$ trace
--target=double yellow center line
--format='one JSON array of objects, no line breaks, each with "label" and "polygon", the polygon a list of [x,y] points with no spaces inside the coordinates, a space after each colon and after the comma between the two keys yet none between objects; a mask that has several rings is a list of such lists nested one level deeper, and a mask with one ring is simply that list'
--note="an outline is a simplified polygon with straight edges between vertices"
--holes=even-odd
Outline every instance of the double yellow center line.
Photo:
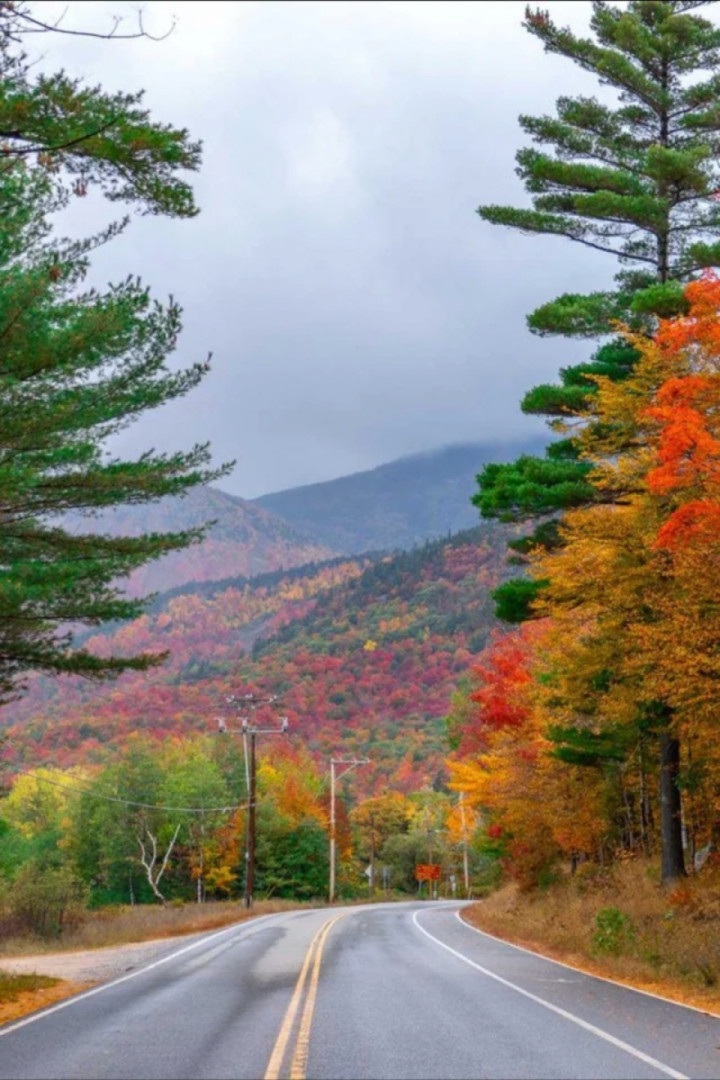
[{"label": "double yellow center line", "polygon": [[[288,1045],[294,1031],[295,1039],[290,1065],[289,1080],[306,1080],[310,1033],[315,1005],[323,950],[330,930],[347,913],[343,913],[332,918],[321,926],[311,941],[286,1012],[264,1076],[264,1080],[280,1080],[282,1067],[288,1052]],[[298,1025],[296,1020],[304,997],[304,1003]],[[311,970],[310,978],[308,984],[308,974]]]}]

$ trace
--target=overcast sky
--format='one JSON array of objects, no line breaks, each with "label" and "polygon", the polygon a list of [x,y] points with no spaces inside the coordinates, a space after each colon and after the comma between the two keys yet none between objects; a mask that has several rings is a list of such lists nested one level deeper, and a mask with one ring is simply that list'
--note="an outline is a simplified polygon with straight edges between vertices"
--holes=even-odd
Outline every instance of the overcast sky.
[{"label": "overcast sky", "polygon": [[[265,0],[259,2],[152,0],[144,5],[146,27],[160,33],[177,17],[177,27],[165,42],[35,38],[48,68],[62,67],[108,89],[145,89],[154,118],[185,127],[204,142],[204,164],[195,184],[202,215],[191,221],[138,218],[125,236],[97,254],[94,273],[100,283],[139,273],[159,298],[171,293],[184,304],[185,328],[176,359],[182,365],[213,351],[214,367],[203,386],[182,401],[158,411],[123,436],[122,450],[175,449],[211,438],[216,460],[237,459],[236,471],[219,486],[245,497],[355,472],[409,453],[458,442],[522,438],[543,429],[519,411],[518,402],[527,387],[555,376],[559,365],[587,357],[589,346],[531,336],[525,328],[525,313],[562,292],[604,288],[616,269],[611,260],[559,239],[525,237],[481,222],[474,211],[480,203],[527,201],[514,170],[514,153],[525,142],[516,116],[550,111],[559,94],[596,93],[596,81],[563,59],[547,56],[521,25],[524,2]],[[132,27],[134,4],[71,2],[66,24],[104,30],[116,12]],[[577,0],[545,3],[554,17],[579,29],[587,25],[591,4]],[[42,14],[64,9],[54,2],[33,5]],[[88,225],[94,225],[99,207],[87,202]]]}]

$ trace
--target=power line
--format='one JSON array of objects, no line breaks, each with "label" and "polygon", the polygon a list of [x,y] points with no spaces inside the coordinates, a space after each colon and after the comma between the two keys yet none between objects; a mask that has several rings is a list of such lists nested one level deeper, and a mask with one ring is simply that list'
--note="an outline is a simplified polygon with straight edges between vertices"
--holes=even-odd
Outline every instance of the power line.
[{"label": "power line", "polygon": [[20,769],[14,769],[18,773],[31,777],[42,783],[48,784],[71,792],[106,801],[134,807],[173,812],[195,813],[230,812],[248,808],[248,804],[228,806],[194,807],[182,807],[151,804],[122,798],[68,785],[41,775],[33,771]]}]

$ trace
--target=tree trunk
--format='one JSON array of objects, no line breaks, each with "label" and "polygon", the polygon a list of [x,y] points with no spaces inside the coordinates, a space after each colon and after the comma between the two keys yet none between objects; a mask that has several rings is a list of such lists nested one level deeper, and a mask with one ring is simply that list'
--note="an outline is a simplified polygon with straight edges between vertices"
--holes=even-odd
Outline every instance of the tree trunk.
[{"label": "tree trunk", "polygon": [[664,885],[686,876],[682,838],[681,804],[680,791],[677,783],[680,766],[680,742],[667,730],[660,732],[660,795],[661,817],[661,880]]},{"label": "tree trunk", "polygon": [[159,870],[155,873],[155,868],[157,861],[157,839],[146,826],[145,830],[151,842],[152,848],[152,854],[150,858],[141,837],[137,837],[141,852],[140,861],[146,872],[148,882],[155,896],[161,904],[165,905],[165,899],[159,888],[159,883],[167,867],[169,859],[181,828],[179,823],[166,851]]}]

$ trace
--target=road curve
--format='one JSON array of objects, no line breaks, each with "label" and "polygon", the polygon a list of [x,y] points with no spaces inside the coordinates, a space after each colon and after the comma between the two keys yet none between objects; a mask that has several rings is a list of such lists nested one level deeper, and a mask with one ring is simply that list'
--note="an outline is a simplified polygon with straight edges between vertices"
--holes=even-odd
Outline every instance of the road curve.
[{"label": "road curve", "polygon": [[187,943],[153,964],[0,1029],[0,1080],[190,1080],[414,1080],[499,1078],[717,1078],[720,1074],[720,1019],[588,976],[480,933],[461,921],[458,903],[409,903],[283,913],[246,922]]}]

